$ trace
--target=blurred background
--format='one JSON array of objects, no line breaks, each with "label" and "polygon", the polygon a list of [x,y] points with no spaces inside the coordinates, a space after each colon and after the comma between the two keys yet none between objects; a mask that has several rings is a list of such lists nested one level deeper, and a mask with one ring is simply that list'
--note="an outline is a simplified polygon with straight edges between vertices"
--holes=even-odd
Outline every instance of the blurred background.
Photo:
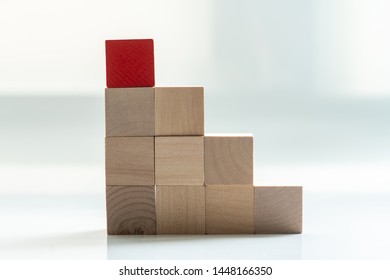
[{"label": "blurred background", "polygon": [[[68,248],[105,237],[104,202],[104,135],[105,39],[153,38],[155,42],[156,85],[203,85],[205,89],[205,127],[207,132],[252,132],[255,137],[256,184],[265,185],[303,185],[306,193],[305,206],[306,236],[334,226],[334,218],[324,218],[330,224],[318,224],[317,214],[325,214],[332,205],[338,227],[351,234],[361,228],[358,219],[366,215],[371,222],[365,228],[376,228],[382,234],[390,233],[390,227],[377,227],[384,221],[390,221],[390,151],[390,2],[385,0],[277,0],[271,1],[255,0],[235,1],[231,0],[101,1],[1,0],[0,5],[0,208],[3,221],[13,224],[18,218],[29,224],[30,233],[40,227],[30,222],[39,214],[51,215],[40,221],[40,226],[56,232],[67,245],[56,256],[67,256]],[[31,250],[20,255],[53,257],[52,248],[57,246],[57,240],[38,237]],[[70,225],[47,226],[63,212],[63,219],[72,222],[70,212],[90,222],[78,222],[73,236],[62,236]],[[17,257],[16,244],[25,244],[15,240],[15,229],[0,242],[14,245],[2,251]],[[358,249],[351,243],[349,247],[372,257],[389,257],[373,245]],[[357,252],[335,253],[323,242],[325,251],[317,257],[351,257]],[[295,258],[314,257],[302,248],[306,241],[298,240],[299,253],[286,255]],[[49,250],[37,255],[34,251],[39,244]],[[351,215],[355,216],[355,224],[345,224]],[[9,212],[16,213],[17,218],[7,216]],[[358,211],[363,205],[370,209]],[[78,235],[84,226],[86,233]],[[351,207],[345,202],[352,198]],[[26,208],[33,212],[22,212]]]}]

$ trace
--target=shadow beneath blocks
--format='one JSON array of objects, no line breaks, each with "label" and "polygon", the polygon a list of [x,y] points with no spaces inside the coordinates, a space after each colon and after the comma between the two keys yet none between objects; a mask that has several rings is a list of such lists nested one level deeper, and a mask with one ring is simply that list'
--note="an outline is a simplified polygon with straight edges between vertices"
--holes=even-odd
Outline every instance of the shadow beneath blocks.
[{"label": "shadow beneath blocks", "polygon": [[0,239],[0,259],[3,260],[26,259],[40,259],[44,260],[59,259],[105,259],[105,248],[103,240],[105,239],[106,231],[105,229],[100,229],[98,230],[91,230],[60,233],[21,234],[6,238]]},{"label": "shadow beneath blocks", "polygon": [[108,236],[107,241],[107,258],[112,260],[131,259],[135,260],[164,259],[170,260],[175,259],[193,260],[212,259],[282,259],[290,260],[297,259],[302,259],[302,235],[161,235],[159,236]]}]

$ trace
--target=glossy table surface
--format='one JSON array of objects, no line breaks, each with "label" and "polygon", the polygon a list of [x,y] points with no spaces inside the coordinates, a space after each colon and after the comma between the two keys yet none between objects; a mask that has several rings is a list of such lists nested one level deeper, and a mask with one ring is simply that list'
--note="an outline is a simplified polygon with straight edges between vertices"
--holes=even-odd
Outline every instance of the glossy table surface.
[{"label": "glossy table surface", "polygon": [[[296,176],[301,172],[312,175],[305,177],[304,208],[304,233],[300,235],[230,235],[180,236],[106,236],[104,185],[99,187],[100,192],[87,194],[76,193],[76,189],[99,180],[101,168],[91,169],[84,173],[82,168],[59,168],[55,171],[51,170],[64,185],[69,184],[69,193],[59,194],[4,194],[0,196],[0,259],[7,259],[224,259],[390,259],[390,194],[384,191],[340,192],[320,192],[310,191],[311,187],[321,176],[313,171],[313,166],[307,171],[303,168],[295,168]],[[34,177],[27,176],[20,179],[32,188],[39,185],[30,180]],[[357,187],[366,183],[357,175],[353,186]],[[277,175],[282,167],[267,170],[267,174]],[[77,178],[79,183],[72,187],[69,182]],[[38,177],[45,169],[40,171],[31,169]],[[1,178],[3,183],[7,176],[3,173]],[[51,179],[46,179],[42,184],[49,184]],[[268,180],[277,182],[271,176]],[[283,185],[283,179],[278,182]]]}]

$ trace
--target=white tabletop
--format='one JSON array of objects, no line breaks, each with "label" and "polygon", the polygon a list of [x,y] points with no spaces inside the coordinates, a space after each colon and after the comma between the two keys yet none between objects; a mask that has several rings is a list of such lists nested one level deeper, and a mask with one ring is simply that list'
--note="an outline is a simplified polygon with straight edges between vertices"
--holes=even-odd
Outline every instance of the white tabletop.
[{"label": "white tabletop", "polygon": [[[10,192],[0,196],[0,259],[192,259],[389,259],[390,248],[390,194],[384,191],[369,192],[369,188],[364,188],[365,182],[361,175],[357,174],[352,178],[345,169],[345,180],[327,168],[299,167],[270,167],[265,174],[269,175],[259,182],[266,184],[272,181],[285,186],[289,180],[295,185],[299,180],[304,186],[304,233],[300,235],[218,235],[192,236],[106,236],[104,185],[100,184],[101,168],[89,168],[85,173],[81,167],[49,169],[63,188],[67,183],[70,187],[62,193],[44,194],[28,194],[28,188],[47,188],[51,186],[50,177],[42,181],[41,186],[31,177],[20,178],[19,184],[25,184],[24,194]],[[332,184],[333,179],[345,184],[346,178],[351,178],[350,185],[340,192],[326,191],[311,191],[313,184]],[[43,167],[30,172],[43,176],[45,168]],[[352,191],[353,187],[361,189],[360,193]],[[328,180],[320,175],[324,173],[328,173]],[[1,178],[3,183],[7,176],[3,173]],[[100,190],[93,194],[92,189]],[[284,176],[277,177],[283,171]],[[79,192],[84,187],[85,193]],[[307,175],[300,179],[302,173]],[[388,180],[382,176],[380,180]]]}]

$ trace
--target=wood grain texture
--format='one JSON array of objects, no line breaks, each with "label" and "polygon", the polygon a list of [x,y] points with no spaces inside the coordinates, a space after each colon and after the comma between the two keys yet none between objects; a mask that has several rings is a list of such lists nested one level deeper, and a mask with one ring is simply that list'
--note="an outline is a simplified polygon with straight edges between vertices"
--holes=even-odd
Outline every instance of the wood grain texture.
[{"label": "wood grain texture", "polygon": [[155,186],[106,186],[106,193],[107,217],[107,226],[108,234],[115,235],[151,235],[156,233],[155,199]]},{"label": "wood grain texture", "polygon": [[254,186],[228,185],[214,185],[212,186],[206,186],[206,234],[254,234]]},{"label": "wood grain texture", "polygon": [[206,186],[211,185],[253,185],[253,136],[211,136],[205,135],[205,182]]},{"label": "wood grain texture", "polygon": [[156,186],[156,205],[157,227],[157,234],[205,234],[205,186]]},{"label": "wood grain texture", "polygon": [[154,185],[154,137],[106,137],[106,185]]},{"label": "wood grain texture", "polygon": [[110,137],[117,136],[154,136],[155,119],[154,92],[154,88],[107,88],[105,92],[105,104],[106,136]]},{"label": "wood grain texture", "polygon": [[203,137],[155,137],[155,177],[156,185],[204,185],[204,141]]},{"label": "wood grain texture", "polygon": [[302,187],[259,187],[255,186],[255,233],[260,234],[277,234],[298,233],[302,233]]},{"label": "wood grain texture", "polygon": [[156,109],[155,132],[157,136],[182,136],[204,135],[204,91],[203,87],[155,87],[155,101]]},{"label": "wood grain texture", "polygon": [[108,88],[144,87],[153,87],[155,83],[154,72],[154,47],[152,39],[141,39],[137,40],[106,40],[106,79]]}]

